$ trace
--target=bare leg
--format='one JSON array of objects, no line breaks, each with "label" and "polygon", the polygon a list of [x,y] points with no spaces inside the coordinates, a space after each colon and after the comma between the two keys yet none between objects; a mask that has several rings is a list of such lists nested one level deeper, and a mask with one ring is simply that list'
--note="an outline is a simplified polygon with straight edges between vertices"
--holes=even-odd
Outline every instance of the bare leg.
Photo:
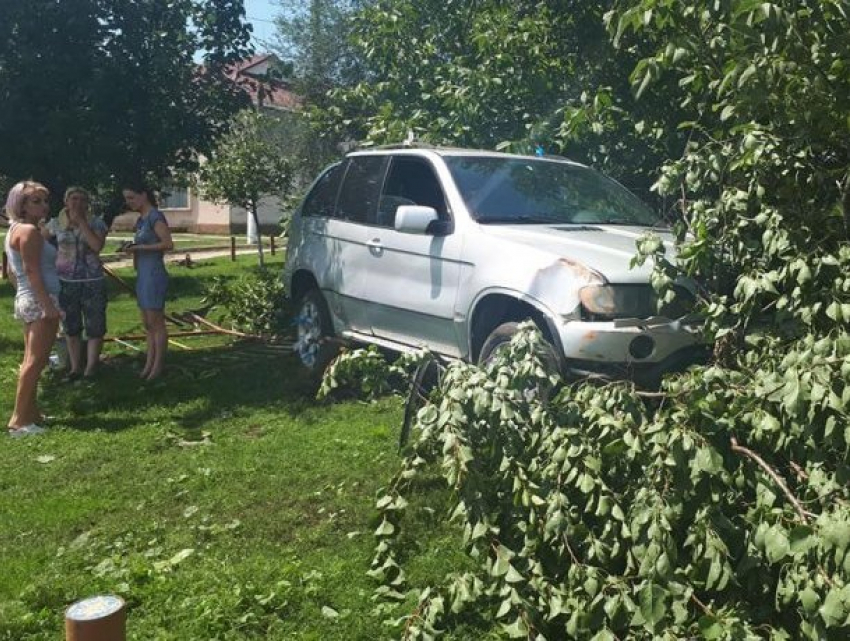
[{"label": "bare leg", "polygon": [[75,374],[81,373],[81,354],[82,342],[79,335],[74,336],[66,335],[66,343],[69,362],[69,369],[70,373]]},{"label": "bare leg", "polygon": [[167,351],[168,337],[168,333],[163,310],[147,310],[147,323],[150,328],[148,336],[153,337],[154,355],[151,368],[148,373],[148,380],[156,379],[161,373],[164,367],[165,357]]},{"label": "bare leg", "polygon": [[139,374],[140,378],[147,378],[148,377],[153,366],[155,351],[155,343],[153,333],[149,321],[149,310],[141,310],[142,318],[146,333],[147,352],[145,365]]},{"label": "bare leg", "polygon": [[103,343],[103,337],[99,338],[89,338],[87,342],[87,359],[86,363],[85,376],[89,376],[93,375],[98,366]]},{"label": "bare leg", "polygon": [[40,420],[41,414],[37,405],[37,386],[41,373],[48,362],[50,352],[57,334],[59,321],[55,319],[42,319],[29,324],[25,333],[25,357],[20,369],[13,414],[9,422],[10,427],[22,427]]}]

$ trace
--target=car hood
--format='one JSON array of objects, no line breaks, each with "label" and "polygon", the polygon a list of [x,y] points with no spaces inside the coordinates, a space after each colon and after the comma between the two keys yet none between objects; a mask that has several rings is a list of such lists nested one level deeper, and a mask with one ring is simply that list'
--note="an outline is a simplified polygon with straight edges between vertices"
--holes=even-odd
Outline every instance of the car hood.
[{"label": "car hood", "polygon": [[633,226],[584,224],[580,225],[524,225],[481,225],[482,232],[499,238],[503,241],[525,245],[539,252],[544,252],[558,258],[566,258],[598,272],[610,282],[646,282],[653,267],[652,261],[648,261],[642,266],[630,267],[630,263],[637,253],[636,240],[650,231],[660,237],[671,260],[675,255],[674,237],[669,230]]}]

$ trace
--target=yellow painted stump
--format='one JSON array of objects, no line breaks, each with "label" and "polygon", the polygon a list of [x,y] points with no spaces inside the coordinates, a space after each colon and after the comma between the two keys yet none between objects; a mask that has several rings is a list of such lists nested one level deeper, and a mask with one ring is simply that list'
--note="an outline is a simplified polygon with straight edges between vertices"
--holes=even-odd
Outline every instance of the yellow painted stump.
[{"label": "yellow painted stump", "polygon": [[66,641],[125,641],[126,635],[125,627],[126,621],[126,615],[125,602],[117,596],[97,596],[76,602],[66,610],[65,619]]}]

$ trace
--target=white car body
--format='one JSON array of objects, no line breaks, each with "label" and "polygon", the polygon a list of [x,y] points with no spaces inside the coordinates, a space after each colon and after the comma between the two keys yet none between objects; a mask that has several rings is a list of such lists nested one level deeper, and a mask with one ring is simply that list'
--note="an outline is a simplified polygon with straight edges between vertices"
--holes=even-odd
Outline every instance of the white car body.
[{"label": "white car body", "polygon": [[[468,150],[397,148],[351,153],[334,171],[341,176],[333,211],[315,204],[332,200],[333,180],[327,169],[292,218],[284,273],[291,297],[302,300],[307,291],[320,292],[335,336],[400,351],[423,348],[448,357],[477,361],[490,333],[504,322],[533,318],[554,348],[563,373],[644,379],[651,384],[663,373],[699,361],[704,351],[697,328],[689,319],[664,318],[653,312],[634,317],[597,318],[583,307],[580,289],[593,285],[612,285],[643,294],[648,286],[652,265],[630,268],[638,240],[648,226],[586,222],[481,222],[468,207],[470,195],[462,193],[449,166],[471,166],[470,174],[480,180],[475,197],[484,203],[491,195],[498,209],[499,171],[485,180],[478,176],[479,165],[501,167],[502,159],[520,179],[537,170],[537,163],[556,163],[565,170],[587,173],[593,171],[569,161]],[[297,347],[306,366],[317,335],[329,336],[330,327],[300,332]],[[420,175],[431,186],[417,203],[393,194],[418,191],[404,181]],[[363,174],[364,207],[373,213],[358,213],[356,186]],[[674,250],[671,233],[654,227],[670,252]],[[432,195],[434,180],[439,184],[442,200]]]}]

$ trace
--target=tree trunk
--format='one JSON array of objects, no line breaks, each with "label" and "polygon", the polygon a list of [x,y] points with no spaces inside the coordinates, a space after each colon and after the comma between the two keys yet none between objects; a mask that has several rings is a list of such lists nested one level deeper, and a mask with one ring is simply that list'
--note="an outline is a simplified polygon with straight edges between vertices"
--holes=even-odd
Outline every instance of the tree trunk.
[{"label": "tree trunk", "polygon": [[260,231],[257,209],[257,202],[252,200],[249,214],[253,219],[257,233],[257,244],[259,265],[261,269],[265,267],[264,262],[264,257],[262,235]]}]

